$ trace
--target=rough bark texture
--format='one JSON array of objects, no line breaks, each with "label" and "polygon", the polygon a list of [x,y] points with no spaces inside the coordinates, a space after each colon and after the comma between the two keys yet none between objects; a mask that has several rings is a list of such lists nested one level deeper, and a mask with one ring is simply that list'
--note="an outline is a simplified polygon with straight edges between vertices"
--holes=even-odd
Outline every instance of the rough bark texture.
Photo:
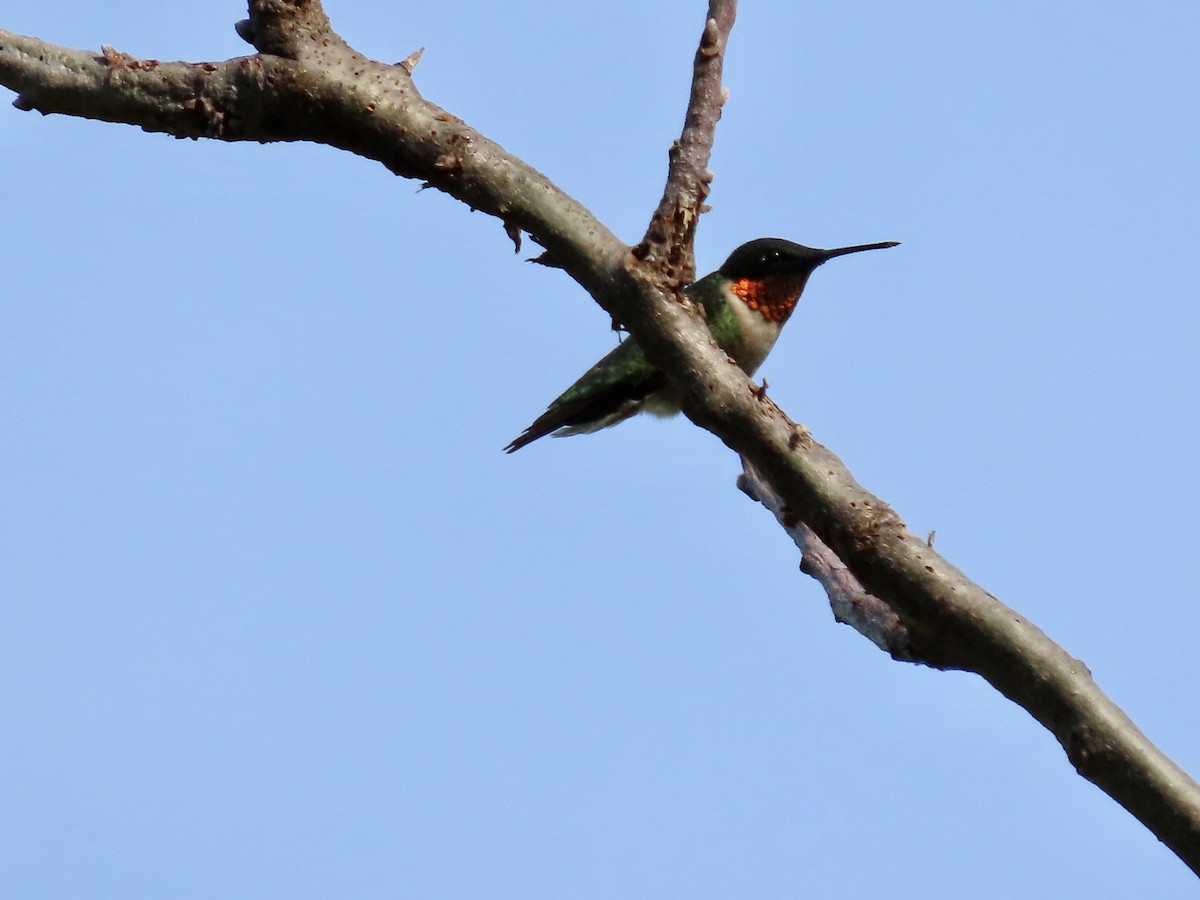
[{"label": "rough bark texture", "polygon": [[[668,184],[641,244],[631,249],[540,173],[419,94],[412,76],[415,57],[391,66],[360,56],[334,32],[318,0],[252,0],[239,32],[259,54],[215,63],[168,63],[135,59],[107,47],[100,53],[70,50],[0,30],[0,82],[17,92],[17,107],[130,124],[183,137],[261,141],[315,140],[380,162],[397,175],[418,179],[500,219],[515,241],[524,230],[547,251],[540,261],[563,268],[638,339],[648,355],[681,389],[686,414],[742,455],[748,466],[743,485],[772,509],[793,536],[802,523],[824,546],[799,536],[810,568],[830,590],[836,613],[895,656],[936,667],[975,671],[1054,733],[1078,771],[1126,807],[1200,874],[1200,787],[1163,755],[1097,687],[1086,668],[1025,619],[980,588],[907,528],[889,506],[863,489],[835,456],[790,419],[719,350],[677,289],[693,277],[692,240],[709,181],[707,166],[721,104],[720,69],[734,14],[734,0],[712,0],[695,60],[693,88],[681,138],[672,150]],[[835,556],[849,572],[835,572]]]}]

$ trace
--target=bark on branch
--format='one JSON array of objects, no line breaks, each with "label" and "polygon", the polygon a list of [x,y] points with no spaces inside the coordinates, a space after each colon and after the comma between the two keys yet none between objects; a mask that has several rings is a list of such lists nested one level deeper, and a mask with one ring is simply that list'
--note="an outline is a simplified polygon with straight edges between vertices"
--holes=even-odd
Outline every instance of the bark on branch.
[{"label": "bark on branch", "polygon": [[[1079,772],[1125,806],[1200,874],[1200,787],[1162,754],[1098,688],[1085,668],[1031,624],[979,587],[908,529],[888,505],[864,490],[833,454],[793,422],[713,344],[704,325],[677,292],[693,276],[692,239],[708,186],[707,164],[721,104],[720,70],[736,4],[731,0],[711,0],[695,62],[692,94],[682,136],[673,149],[667,188],[642,242],[632,249],[540,173],[420,94],[411,75],[415,59],[392,65],[369,61],[335,34],[318,0],[250,0],[249,19],[237,28],[259,53],[211,64],[138,60],[107,47],[100,53],[66,49],[0,30],[0,83],[16,91],[18,108],[129,124],[182,137],[245,141],[315,141],[379,161],[397,175],[418,179],[500,219],[511,236],[524,231],[547,250],[541,261],[563,268],[636,337],[649,357],[681,388],[686,415],[740,453],[749,465],[744,483],[793,533],[802,522],[851,572],[863,590],[841,607],[841,615],[895,656],[933,666],[975,671],[1055,734]],[[814,571],[831,573],[833,563],[810,543],[805,552]],[[822,577],[836,604],[843,573]]]}]

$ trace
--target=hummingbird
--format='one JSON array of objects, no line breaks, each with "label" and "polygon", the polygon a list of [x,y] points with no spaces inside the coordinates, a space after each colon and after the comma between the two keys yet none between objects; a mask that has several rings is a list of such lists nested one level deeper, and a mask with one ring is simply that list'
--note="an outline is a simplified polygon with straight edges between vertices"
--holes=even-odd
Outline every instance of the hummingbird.
[{"label": "hummingbird", "polygon": [[[686,287],[684,292],[701,307],[712,338],[748,375],[753,375],[768,355],[796,305],[812,272],[827,260],[852,253],[898,246],[893,241],[819,250],[778,238],[760,238],[740,245],[717,270]],[[680,412],[680,399],[664,373],[649,363],[633,338],[626,339],[579,378],[504,449],[509,454],[550,433],[557,437],[593,432],[616,424],[642,411],[665,417]]]}]

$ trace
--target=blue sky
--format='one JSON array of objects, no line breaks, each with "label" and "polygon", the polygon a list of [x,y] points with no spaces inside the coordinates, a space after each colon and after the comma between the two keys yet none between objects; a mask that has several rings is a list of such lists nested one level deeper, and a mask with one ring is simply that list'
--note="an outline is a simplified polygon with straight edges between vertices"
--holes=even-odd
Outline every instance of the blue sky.
[{"label": "blue sky", "polygon": [[[1051,736],[974,676],[900,666],[839,625],[771,517],[736,491],[737,458],[686,421],[634,421],[599,435],[538,443],[509,458],[499,450],[613,342],[606,316],[563,274],[523,263],[496,222],[329,147],[179,141],[126,128],[18,112],[0,105],[5,290],[0,327],[0,708],[4,709],[0,873],[15,897],[846,897],[1186,897],[1195,878],[1135,820],[1075,774]],[[902,248],[839,260],[819,271],[763,372],[775,399],[953,561],[1086,662],[1099,682],[1182,767],[1200,774],[1196,652],[1200,413],[1195,399],[1200,168],[1196,106],[1200,6],[1096,3],[744,3],[726,65],[730,97],[712,164],[718,178],[697,244],[703,271],[744,240],[771,234],[818,246],[896,239]],[[334,24],[363,52],[392,62],[423,46],[420,89],[558,181],[631,242],[657,202],[703,16],[701,4],[330,3]],[[244,6],[139,0],[106,5],[8,0],[0,28],[163,59],[221,59],[248,51],[232,30]]]}]

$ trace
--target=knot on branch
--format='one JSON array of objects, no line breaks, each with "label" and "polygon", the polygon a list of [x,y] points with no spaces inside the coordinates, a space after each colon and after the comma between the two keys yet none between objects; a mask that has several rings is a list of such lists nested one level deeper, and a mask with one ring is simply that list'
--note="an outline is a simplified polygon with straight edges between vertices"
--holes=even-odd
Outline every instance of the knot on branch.
[{"label": "knot on branch", "polygon": [[249,0],[249,19],[238,23],[235,28],[241,37],[254,45],[259,52],[294,59],[299,58],[306,50],[325,45],[334,38],[330,22],[318,0]]},{"label": "knot on branch", "polygon": [[699,53],[704,56],[709,57],[718,55],[721,51],[720,41],[721,31],[715,18],[709,18],[706,22],[699,48]]}]

